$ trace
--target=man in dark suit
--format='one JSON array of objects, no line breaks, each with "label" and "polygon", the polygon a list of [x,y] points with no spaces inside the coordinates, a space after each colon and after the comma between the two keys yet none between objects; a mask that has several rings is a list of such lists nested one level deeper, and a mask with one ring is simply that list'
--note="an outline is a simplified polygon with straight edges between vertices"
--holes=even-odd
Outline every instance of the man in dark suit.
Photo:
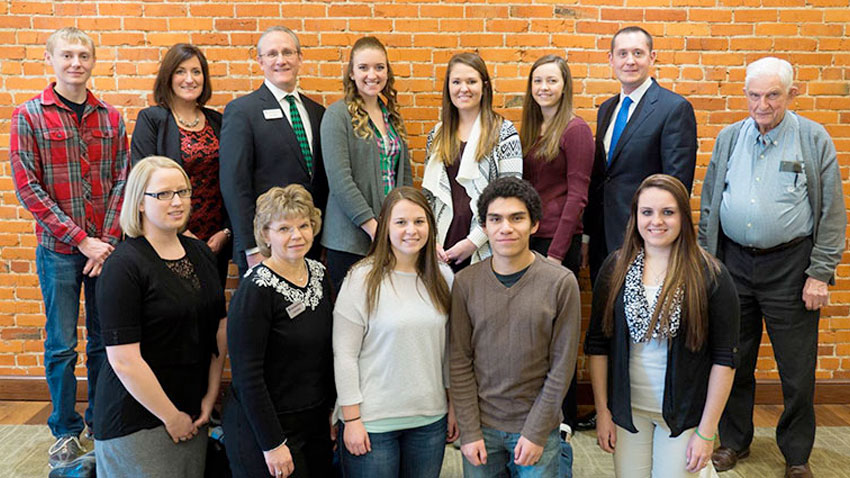
[{"label": "man in dark suit", "polygon": [[589,237],[589,261],[592,281],[607,254],[621,247],[633,195],[643,179],[653,174],[662,173],[678,177],[690,191],[692,185],[696,160],[697,142],[696,121],[692,105],[681,96],[661,87],[649,75],[656,58],[651,35],[641,28],[632,26],[621,29],[613,37],[609,54],[609,61],[615,75],[621,84],[621,93],[605,101],[598,109],[596,140],[596,150],[589,194],[589,201],[584,214],[584,231]]},{"label": "man in dark suit", "polygon": [[[311,192],[316,206],[323,210],[327,200],[328,188],[320,147],[320,125],[324,110],[322,106],[296,90],[298,72],[302,63],[302,54],[299,39],[293,31],[283,26],[274,26],[265,31],[257,42],[257,60],[264,74],[264,83],[256,91],[232,101],[225,107],[220,140],[220,180],[223,198],[233,227],[234,241],[234,257],[241,275],[263,258],[256,246],[253,231],[256,198],[273,187],[296,183],[304,186]],[[318,240],[309,256],[318,256]]]}]

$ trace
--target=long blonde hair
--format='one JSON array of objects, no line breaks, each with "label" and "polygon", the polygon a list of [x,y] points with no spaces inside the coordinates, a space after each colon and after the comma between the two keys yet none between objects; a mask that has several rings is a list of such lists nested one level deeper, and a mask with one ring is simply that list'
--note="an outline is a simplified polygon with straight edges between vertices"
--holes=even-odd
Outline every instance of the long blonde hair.
[{"label": "long blonde hair", "polygon": [[367,316],[373,312],[379,299],[381,284],[386,276],[390,274],[396,265],[396,260],[389,238],[389,227],[394,206],[404,199],[410,201],[424,210],[428,224],[428,236],[425,244],[420,251],[416,264],[417,275],[424,285],[435,308],[440,312],[449,313],[451,296],[448,284],[440,271],[436,253],[436,222],[432,211],[423,193],[413,187],[402,186],[393,189],[384,200],[378,219],[378,224],[374,240],[366,257],[361,262],[370,268],[366,276],[366,304]]},{"label": "long blonde hair", "polygon": [[365,49],[373,49],[381,51],[386,59],[387,73],[387,81],[381,93],[385,98],[385,104],[391,125],[401,139],[405,140],[408,135],[398,108],[397,91],[394,87],[394,74],[388,58],[386,48],[376,37],[366,36],[357,40],[351,49],[349,61],[346,71],[343,77],[344,99],[348,111],[352,118],[352,125],[356,136],[365,139],[371,138],[373,132],[369,125],[369,115],[365,108],[365,103],[358,91],[356,84],[351,78],[353,71],[353,59],[358,52]]},{"label": "long blonde hair", "polygon": [[[574,117],[572,101],[573,101],[573,84],[570,70],[565,60],[557,55],[547,55],[538,59],[533,65],[528,77],[526,92],[523,103],[522,124],[520,135],[523,151],[531,151],[534,147],[534,156],[548,162],[553,160],[558,155],[561,136],[569,123]],[[532,84],[534,72],[539,66],[554,63],[560,71],[564,85],[561,98],[558,103],[556,112],[549,125],[542,131],[542,126],[544,118],[540,107],[532,96]]]},{"label": "long blonde hair", "polygon": [[475,151],[475,160],[479,161],[498,144],[503,118],[493,110],[493,92],[491,80],[485,63],[481,57],[474,53],[460,53],[453,56],[448,63],[443,89],[441,117],[441,126],[433,139],[432,150],[439,160],[446,165],[452,165],[460,150],[460,141],[457,133],[459,126],[459,114],[450,97],[450,77],[453,67],[458,64],[463,64],[472,68],[479,74],[482,82],[482,94],[480,106],[481,130],[480,138]]},{"label": "long blonde hair", "polygon": [[[688,190],[676,177],[662,174],[655,174],[646,178],[638,188],[632,200],[630,217],[627,225],[623,246],[619,251],[609,283],[603,318],[603,332],[610,337],[613,333],[613,312],[618,293],[624,284],[626,275],[637,254],[645,245],[637,227],[638,199],[646,189],[655,188],[669,192],[675,199],[681,220],[681,232],[672,244],[666,276],[647,331],[648,337],[660,321],[662,328],[667,328],[675,306],[674,296],[680,287],[684,293],[681,305],[681,318],[687,349],[697,351],[704,345],[708,335],[708,288],[707,279],[712,279],[720,271],[718,262],[698,245],[691,213]],[[709,273],[707,278],[705,273],[706,267]]]}]

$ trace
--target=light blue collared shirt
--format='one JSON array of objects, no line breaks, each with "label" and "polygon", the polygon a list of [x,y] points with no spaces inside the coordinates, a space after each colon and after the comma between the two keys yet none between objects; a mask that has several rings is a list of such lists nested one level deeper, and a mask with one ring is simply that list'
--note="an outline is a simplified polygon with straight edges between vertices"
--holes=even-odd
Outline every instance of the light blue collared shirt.
[{"label": "light blue collared shirt", "polygon": [[733,241],[743,246],[763,249],[773,247],[813,233],[813,218],[806,185],[807,181],[799,140],[799,119],[793,112],[787,111],[781,123],[762,136],[752,117],[744,123],[730,157],[720,209],[720,221],[724,234]]}]

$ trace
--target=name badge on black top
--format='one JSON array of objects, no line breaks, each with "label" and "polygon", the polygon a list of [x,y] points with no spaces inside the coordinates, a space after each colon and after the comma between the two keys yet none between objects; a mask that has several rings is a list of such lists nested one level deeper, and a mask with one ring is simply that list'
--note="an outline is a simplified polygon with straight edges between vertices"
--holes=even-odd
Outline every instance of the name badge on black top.
[{"label": "name badge on black top", "polygon": [[781,161],[779,170],[782,172],[803,173],[803,166],[801,162],[793,161]]},{"label": "name badge on black top", "polygon": [[302,302],[296,302],[285,308],[288,314],[290,319],[293,319],[300,314],[306,310],[306,305]]}]

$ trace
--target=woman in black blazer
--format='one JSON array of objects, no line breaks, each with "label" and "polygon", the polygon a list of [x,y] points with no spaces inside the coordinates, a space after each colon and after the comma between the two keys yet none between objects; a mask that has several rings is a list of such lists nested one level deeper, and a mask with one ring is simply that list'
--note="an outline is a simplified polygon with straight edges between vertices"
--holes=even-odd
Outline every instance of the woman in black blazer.
[{"label": "woman in black blazer", "polygon": [[219,186],[219,140],[222,118],[221,113],[203,106],[212,94],[207,61],[200,49],[190,44],[180,43],[171,47],[163,58],[155,81],[153,94],[156,105],[142,110],[137,118],[131,144],[131,159],[133,164],[148,156],[156,155],[169,157],[177,162],[186,170],[192,185],[192,215],[185,234],[204,240],[217,257],[217,264],[221,284],[225,284],[230,256],[230,244],[231,233]]}]

